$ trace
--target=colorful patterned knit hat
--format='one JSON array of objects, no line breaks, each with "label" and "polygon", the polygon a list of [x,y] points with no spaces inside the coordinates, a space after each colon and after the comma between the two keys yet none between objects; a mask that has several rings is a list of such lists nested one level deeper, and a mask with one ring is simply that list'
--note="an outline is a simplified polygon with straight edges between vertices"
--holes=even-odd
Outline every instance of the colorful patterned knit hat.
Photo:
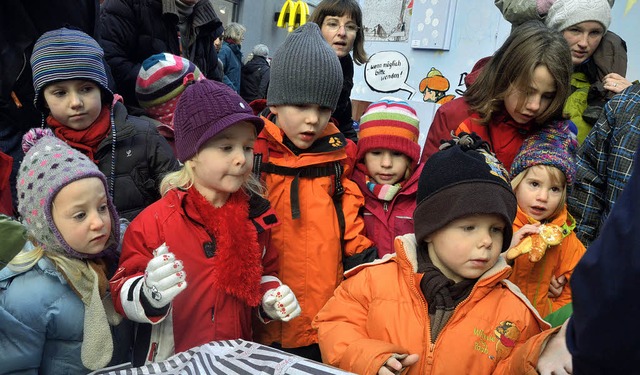
[{"label": "colorful patterned knit hat", "polygon": [[418,143],[419,131],[419,119],[415,110],[405,101],[395,98],[383,98],[379,101],[371,103],[361,117],[357,156],[357,160],[361,160],[368,151],[379,148],[393,150],[407,155],[412,161],[411,168],[414,169],[418,162],[420,155],[420,147]]},{"label": "colorful patterned knit hat", "polygon": [[65,28],[61,28],[44,33],[35,43],[30,61],[33,73],[33,82],[35,94],[34,104],[41,112],[46,112],[44,105],[43,90],[46,86],[57,81],[83,79],[95,82],[102,90],[102,101],[110,103],[114,95],[108,87],[108,81],[103,60],[104,53],[102,49],[94,39],[82,31]]},{"label": "colorful patterned knit hat", "polygon": [[115,251],[119,239],[120,231],[118,223],[119,219],[111,197],[107,194],[108,205],[112,221],[112,232],[113,244],[101,253],[93,255],[83,254],[72,249],[64,239],[53,222],[51,209],[54,198],[62,188],[74,181],[90,177],[98,177],[102,182],[107,193],[108,189],[105,177],[94,162],[56,137],[50,129],[35,128],[30,130],[23,138],[23,149],[26,153],[20,168],[17,179],[18,211],[25,221],[29,231],[45,251],[53,251],[77,258],[94,258]]},{"label": "colorful patterned knit hat", "polygon": [[564,173],[568,185],[572,184],[574,179],[576,170],[575,161],[577,146],[576,133],[577,133],[575,125],[569,120],[554,121],[533,134],[526,138],[521,147],[512,164],[510,175],[514,178],[531,166],[540,165],[546,165],[555,167]]},{"label": "colorful patterned knit hat", "polygon": [[168,53],[159,53],[152,56],[143,61],[136,82],[135,92],[139,103],[142,108],[147,108],[157,106],[167,102],[172,99],[178,97],[183,92],[190,81],[203,79],[205,78],[197,66],[187,59]]}]

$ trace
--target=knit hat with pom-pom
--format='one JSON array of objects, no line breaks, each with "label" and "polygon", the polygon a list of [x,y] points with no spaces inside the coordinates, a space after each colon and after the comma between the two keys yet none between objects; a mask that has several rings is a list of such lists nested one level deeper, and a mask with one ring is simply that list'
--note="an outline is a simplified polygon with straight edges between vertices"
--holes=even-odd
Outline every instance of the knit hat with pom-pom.
[{"label": "knit hat with pom-pom", "polygon": [[112,222],[111,245],[99,254],[91,255],[80,253],[74,250],[64,239],[54,223],[52,216],[52,202],[61,189],[73,182],[81,179],[93,177],[101,180],[106,193],[108,189],[106,178],[93,161],[58,138],[48,129],[35,128],[26,133],[23,139],[23,149],[26,153],[19,170],[17,179],[18,211],[26,223],[29,232],[37,241],[45,251],[55,251],[76,258],[95,258],[115,250],[120,237],[117,212],[111,198],[107,193],[107,200]]}]

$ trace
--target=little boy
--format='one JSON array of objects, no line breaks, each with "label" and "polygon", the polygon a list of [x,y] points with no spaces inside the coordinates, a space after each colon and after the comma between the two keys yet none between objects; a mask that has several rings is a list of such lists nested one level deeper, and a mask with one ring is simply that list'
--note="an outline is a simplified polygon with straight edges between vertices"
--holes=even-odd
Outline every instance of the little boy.
[{"label": "little boy", "polygon": [[375,265],[363,265],[347,272],[345,280],[315,319],[324,362],[358,374],[391,374],[409,366],[408,374],[515,374],[536,372],[530,366],[537,363],[540,347],[552,332],[533,307],[513,284],[506,280],[510,270],[501,254],[510,244],[517,203],[509,183],[507,171],[489,151],[485,141],[462,133],[461,138],[450,141],[449,148],[438,152],[428,159],[420,176],[414,218],[415,233],[397,237],[395,244],[396,255],[387,255]]},{"label": "little boy", "polygon": [[179,164],[170,146],[150,122],[128,115],[124,105],[118,100],[114,100],[114,95],[108,87],[106,71],[103,62],[103,50],[93,38],[81,31],[65,28],[45,32],[36,42],[31,58],[35,96],[34,104],[43,114],[47,126],[51,128],[57,137],[95,162],[108,181],[108,193],[113,199],[120,216],[130,221],[145,207],[160,198],[159,184],[163,174],[179,169]]},{"label": "little boy", "polygon": [[342,85],[342,71],[336,54],[324,40],[317,24],[307,23],[291,33],[274,56],[267,98],[267,108],[262,113],[266,125],[256,141],[254,169],[266,183],[270,200],[282,225],[273,229],[270,245],[278,250],[280,265],[279,279],[291,287],[300,302],[302,315],[287,323],[274,322],[267,325],[256,335],[256,340],[310,359],[320,360],[317,333],[311,326],[312,319],[330,297],[343,278],[343,269],[366,260],[374,260],[377,251],[370,240],[363,236],[364,224],[358,213],[364,202],[363,197],[356,184],[346,178],[349,167],[347,160],[347,141],[334,124],[328,122],[336,106]]}]

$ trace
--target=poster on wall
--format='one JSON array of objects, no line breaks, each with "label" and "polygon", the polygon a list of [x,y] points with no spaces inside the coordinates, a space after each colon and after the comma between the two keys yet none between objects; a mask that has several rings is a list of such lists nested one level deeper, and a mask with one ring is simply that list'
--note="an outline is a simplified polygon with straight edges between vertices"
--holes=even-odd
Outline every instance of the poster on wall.
[{"label": "poster on wall", "polygon": [[363,13],[363,29],[366,41],[399,42],[406,42],[409,37],[409,28],[414,0],[361,0],[360,3]]}]

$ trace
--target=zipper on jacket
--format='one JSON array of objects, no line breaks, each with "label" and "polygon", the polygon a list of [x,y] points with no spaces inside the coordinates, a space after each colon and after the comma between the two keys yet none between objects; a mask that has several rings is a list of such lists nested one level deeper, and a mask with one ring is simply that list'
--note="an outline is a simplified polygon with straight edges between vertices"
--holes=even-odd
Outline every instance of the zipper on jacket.
[{"label": "zipper on jacket", "polygon": [[388,203],[386,200],[383,204],[383,209],[386,213],[388,210]]},{"label": "zipper on jacket", "polygon": [[158,348],[158,344],[157,342],[153,342],[151,345],[149,352],[149,354],[147,360],[150,362],[155,362],[155,359],[157,354]]},{"label": "zipper on jacket", "polygon": [[431,343],[430,334],[430,319],[427,306],[425,297],[416,289],[415,282],[415,277],[416,273],[411,270],[410,281],[410,287],[415,295],[416,294],[418,298],[421,302],[422,308],[426,315],[426,322],[425,326],[426,336],[429,348],[429,351],[423,363],[423,367],[420,371],[420,373],[427,373],[425,368],[427,365],[432,368],[433,360],[434,345],[435,344]]}]

